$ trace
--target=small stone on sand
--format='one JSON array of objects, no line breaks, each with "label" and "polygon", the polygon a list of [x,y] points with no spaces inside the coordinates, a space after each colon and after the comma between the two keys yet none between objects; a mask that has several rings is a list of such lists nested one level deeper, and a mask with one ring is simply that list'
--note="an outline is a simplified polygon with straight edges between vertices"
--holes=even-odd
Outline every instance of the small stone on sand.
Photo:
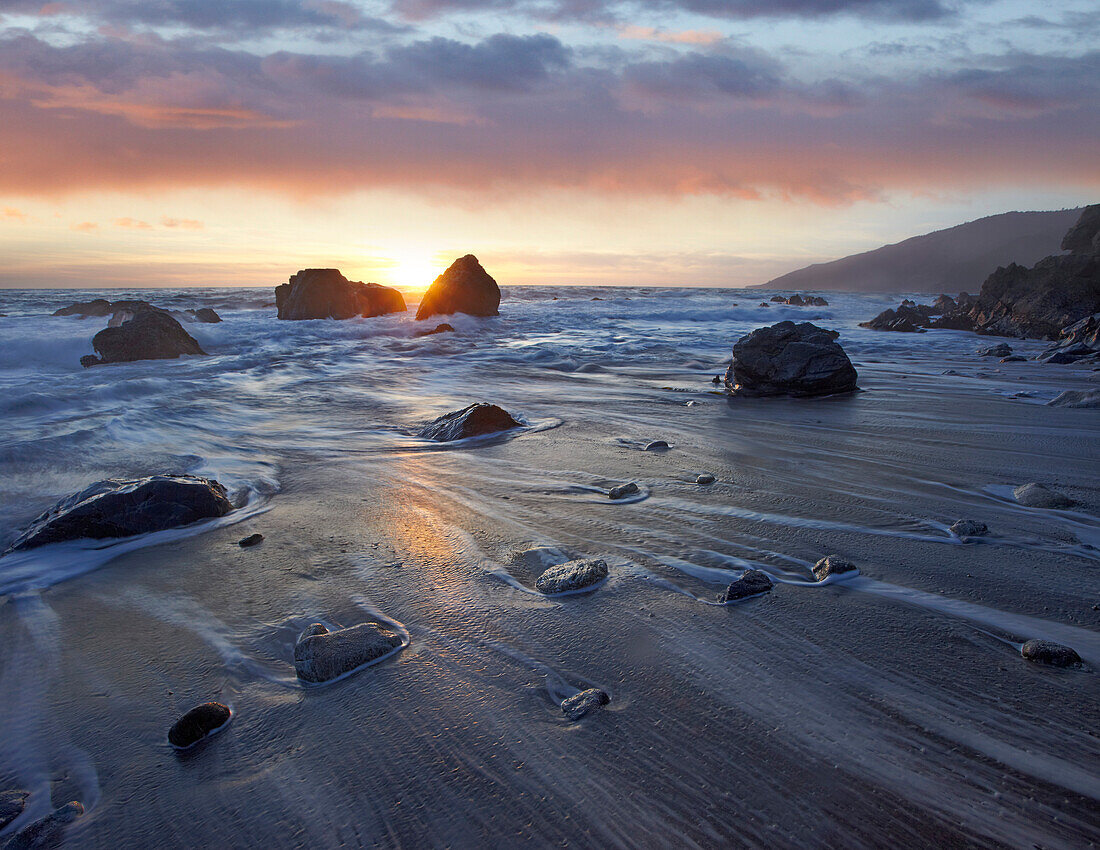
[{"label": "small stone on sand", "polygon": [[813,568],[813,572],[818,581],[822,581],[831,575],[853,572],[858,572],[857,568],[851,563],[842,559],[839,555],[833,554],[823,558],[816,563]]},{"label": "small stone on sand", "polygon": [[773,588],[773,583],[768,575],[760,570],[747,570],[743,576],[731,583],[725,591],[719,595],[717,602],[727,603],[769,592]]},{"label": "small stone on sand", "polygon": [[608,576],[608,568],[606,562],[601,559],[586,560],[578,559],[546,569],[536,582],[536,588],[541,592],[548,595],[565,593],[582,589],[598,583]]},{"label": "small stone on sand", "polygon": [[613,500],[621,499],[639,492],[639,488],[636,483],[632,482],[611,487],[608,492],[608,497]]},{"label": "small stone on sand", "polygon": [[666,451],[670,449],[670,445],[664,440],[657,440],[649,443],[645,446],[645,451]]},{"label": "small stone on sand", "polygon": [[264,537],[261,533],[255,533],[238,541],[238,545],[241,547],[251,547],[256,545],[263,541]]},{"label": "small stone on sand", "polygon": [[1033,639],[1024,643],[1021,650],[1022,657],[1030,661],[1058,667],[1066,667],[1081,664],[1081,659],[1077,652],[1071,648],[1051,641]]},{"label": "small stone on sand", "polygon": [[168,732],[168,742],[177,749],[187,749],[220,730],[227,724],[231,717],[231,710],[226,706],[217,702],[208,702],[191,709],[178,719]]},{"label": "small stone on sand", "polygon": [[590,688],[565,699],[561,705],[562,712],[568,720],[573,721],[578,720],[590,711],[599,708],[610,703],[610,697],[603,691],[597,688]]},{"label": "small stone on sand", "polygon": [[1013,494],[1018,503],[1028,507],[1048,509],[1067,508],[1076,504],[1073,500],[1061,493],[1051,489],[1042,484],[1033,482],[1021,486],[1014,489]]},{"label": "small stone on sand", "polygon": [[961,519],[950,525],[950,531],[959,537],[985,536],[989,531],[987,525],[978,521],[966,519]]},{"label": "small stone on sand", "polygon": [[708,473],[703,473],[698,475],[696,479],[696,483],[700,485],[707,485],[711,484],[715,482],[715,476]]}]

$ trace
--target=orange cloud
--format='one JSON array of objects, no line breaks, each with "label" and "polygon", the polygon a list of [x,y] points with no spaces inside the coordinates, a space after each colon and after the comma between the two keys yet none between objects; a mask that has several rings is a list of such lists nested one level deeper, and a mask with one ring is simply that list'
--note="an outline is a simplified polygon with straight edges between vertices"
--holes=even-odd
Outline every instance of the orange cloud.
[{"label": "orange cloud", "polygon": [[113,221],[114,226],[121,228],[148,230],[152,227],[149,223],[131,218],[126,217],[124,218],[118,218]]},{"label": "orange cloud", "polygon": [[79,223],[72,223],[69,228],[75,231],[89,233],[98,230],[98,224],[93,222],[83,222]]},{"label": "orange cloud", "polygon": [[723,40],[725,36],[720,32],[711,30],[694,30],[672,31],[662,30],[657,28],[633,25],[618,26],[618,36],[623,39],[657,41],[671,43],[707,46],[713,45]]},{"label": "orange cloud", "polygon": [[203,222],[191,219],[179,219],[164,217],[160,221],[164,227],[171,228],[178,228],[190,230],[200,230],[204,228]]},{"label": "orange cloud", "polygon": [[21,221],[26,220],[27,215],[18,209],[10,207],[5,207],[0,210],[0,218],[7,220],[16,220]]}]

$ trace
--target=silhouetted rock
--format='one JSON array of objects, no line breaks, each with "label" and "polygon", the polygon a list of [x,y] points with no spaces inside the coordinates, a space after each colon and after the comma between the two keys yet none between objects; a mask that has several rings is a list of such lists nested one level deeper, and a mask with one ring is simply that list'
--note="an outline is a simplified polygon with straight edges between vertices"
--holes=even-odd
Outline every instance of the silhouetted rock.
[{"label": "silhouetted rock", "polygon": [[82,317],[105,317],[114,312],[111,302],[106,299],[99,298],[88,302],[75,302],[69,306],[58,309],[51,315],[60,316],[78,315]]},{"label": "silhouetted rock", "polygon": [[723,593],[719,595],[718,602],[727,603],[769,592],[773,588],[773,583],[768,575],[762,571],[753,569],[747,571],[743,576],[731,583]]},{"label": "silhouetted rock", "polygon": [[416,316],[418,320],[441,314],[446,315],[461,313],[477,316],[499,316],[500,291],[496,281],[486,272],[473,254],[458,259],[430,285],[420,304]]},{"label": "silhouetted rock", "polygon": [[986,357],[1006,357],[1012,354],[1013,349],[1006,343],[1001,343],[978,351],[977,355]]},{"label": "silhouetted rock", "polygon": [[238,545],[243,548],[251,547],[257,545],[264,540],[264,536],[259,533],[254,533],[238,541]]},{"label": "silhouetted rock", "polygon": [[209,736],[221,730],[230,720],[232,711],[226,706],[217,702],[207,702],[188,711],[175,722],[168,733],[168,742],[177,749],[188,749]]},{"label": "silhouetted rock", "polygon": [[928,322],[930,307],[916,306],[911,302],[904,302],[896,309],[888,309],[880,313],[872,320],[860,323],[861,327],[877,330],[900,332],[923,332],[923,326]]},{"label": "silhouetted rock", "polygon": [[819,560],[813,567],[813,573],[818,581],[822,581],[829,576],[838,574],[858,572],[854,564],[844,560],[838,555],[833,554]]},{"label": "silhouetted rock", "polygon": [[640,491],[638,485],[633,482],[611,487],[608,492],[608,497],[613,500],[618,500],[636,494]]},{"label": "silhouetted rock", "polygon": [[482,402],[473,404],[461,410],[445,414],[429,423],[418,432],[418,436],[440,442],[457,440],[504,431],[523,425],[500,407],[492,404]]},{"label": "silhouetted rock", "polygon": [[8,839],[4,846],[4,850],[36,850],[40,848],[56,847],[61,843],[65,828],[84,813],[84,806],[75,800],[56,809],[50,814],[29,825]]},{"label": "silhouetted rock", "polygon": [[565,699],[561,704],[561,710],[568,720],[573,721],[578,720],[586,714],[610,703],[610,696],[598,688],[590,688]]},{"label": "silhouetted rock", "polygon": [[601,559],[577,559],[547,569],[536,581],[536,587],[540,592],[549,595],[571,592],[585,588],[598,583],[608,576],[608,568],[606,562]]},{"label": "silhouetted rock", "polygon": [[964,537],[983,536],[988,534],[988,528],[986,524],[978,521],[966,519],[962,519],[957,521],[950,526],[950,530],[958,537]]},{"label": "silhouetted rock", "polygon": [[315,683],[325,682],[339,677],[388,654],[402,646],[402,640],[399,635],[374,623],[366,623],[331,632],[321,624],[312,624],[300,636],[295,646],[294,657],[297,676],[304,681]]},{"label": "silhouetted rock", "polygon": [[797,294],[788,297],[785,301],[786,304],[793,306],[805,306],[805,302],[803,298]]},{"label": "silhouetted rock", "polygon": [[809,323],[796,324],[786,321],[772,326],[758,329],[743,337],[733,347],[733,357],[725,379],[726,389],[734,396],[771,396],[775,395],[812,396],[849,392],[856,389],[857,373],[841,346],[835,341],[837,334]]},{"label": "silhouetted rock", "polygon": [[1071,648],[1052,641],[1033,639],[1024,643],[1021,649],[1021,656],[1030,661],[1058,667],[1067,667],[1081,664],[1081,659],[1077,652]]},{"label": "silhouetted rock", "polygon": [[28,549],[65,540],[118,538],[187,525],[203,519],[224,516],[233,509],[223,486],[214,480],[188,475],[158,475],[139,479],[107,479],[63,500],[37,518],[12,544],[9,551]]},{"label": "silhouetted rock", "polygon": [[371,317],[404,311],[408,308],[399,290],[373,283],[350,282],[336,269],[304,269],[289,278],[288,283],[274,287],[278,319],[286,320],[345,319],[356,317]]},{"label": "silhouetted rock", "polygon": [[449,332],[454,332],[454,327],[448,323],[442,323],[430,330],[419,331],[414,336],[419,337]]},{"label": "silhouetted rock", "polygon": [[1030,507],[1049,509],[1068,508],[1076,504],[1072,499],[1039,483],[1029,483],[1015,488],[1013,494],[1018,503]]},{"label": "silhouetted rock", "polygon": [[174,359],[184,355],[206,355],[198,342],[185,331],[176,319],[166,312],[155,308],[140,311],[127,321],[117,326],[103,329],[93,337],[92,344],[100,359],[92,361],[87,355],[81,359],[81,364],[86,367],[107,363],[127,362],[152,359]]},{"label": "silhouetted rock", "polygon": [[0,830],[3,829],[24,811],[26,798],[29,796],[28,792],[20,790],[0,791]]},{"label": "silhouetted rock", "polygon": [[771,297],[770,302],[775,303],[785,303],[787,299],[783,296],[778,294]]},{"label": "silhouetted rock", "polygon": [[1064,391],[1046,404],[1053,407],[1082,408],[1089,409],[1100,408],[1100,390],[1084,390],[1080,391]]},{"label": "silhouetted rock", "polygon": [[806,304],[812,306],[818,306],[820,307],[829,306],[829,302],[824,297],[818,296],[806,296]]},{"label": "silhouetted rock", "polygon": [[1100,253],[1100,204],[1095,204],[1087,207],[1083,210],[1078,220],[1064,236],[1061,245],[1062,250],[1084,254],[1095,254]]},{"label": "silhouetted rock", "polygon": [[201,323],[218,323],[222,322],[221,317],[211,308],[200,308],[193,310],[189,310],[188,313],[192,314],[195,321]]}]

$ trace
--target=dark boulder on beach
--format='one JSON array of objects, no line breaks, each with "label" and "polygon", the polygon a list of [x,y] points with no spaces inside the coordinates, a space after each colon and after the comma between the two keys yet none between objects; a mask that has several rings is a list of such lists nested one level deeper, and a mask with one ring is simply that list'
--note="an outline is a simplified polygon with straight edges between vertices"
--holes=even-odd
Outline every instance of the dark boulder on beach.
[{"label": "dark boulder on beach", "polygon": [[608,497],[613,500],[617,500],[622,499],[640,492],[638,485],[633,482],[618,485],[610,488],[608,492]]},{"label": "dark boulder on beach", "polygon": [[1077,652],[1071,648],[1052,641],[1034,639],[1026,642],[1022,645],[1021,652],[1022,657],[1030,661],[1057,667],[1067,667],[1081,664],[1081,659]]},{"label": "dark boulder on beach", "polygon": [[0,830],[4,829],[7,825],[17,818],[24,811],[26,798],[30,795],[27,791],[19,790],[0,791]]},{"label": "dark boulder on beach", "polygon": [[296,674],[301,680],[313,683],[321,683],[337,678],[386,655],[401,647],[403,642],[399,635],[374,623],[366,623],[331,632],[321,624],[312,624],[301,635],[295,645],[294,658]]},{"label": "dark boulder on beach", "polygon": [[500,432],[523,426],[522,424],[500,407],[492,404],[482,402],[473,404],[461,410],[445,414],[429,423],[418,432],[418,436],[438,442],[446,442]]},{"label": "dark boulder on beach", "polygon": [[223,486],[215,480],[188,475],[157,475],[138,479],[107,479],[63,500],[37,518],[12,544],[9,551],[23,550],[66,540],[119,538],[188,525],[203,519],[224,516],[233,509]]},{"label": "dark boulder on beach", "polygon": [[858,573],[858,570],[854,564],[843,559],[839,555],[833,554],[820,559],[814,566],[813,571],[814,575],[818,581],[822,581],[830,576],[848,573]]},{"label": "dark boulder on beach", "polygon": [[416,319],[421,320],[436,315],[446,315],[461,313],[477,316],[499,316],[500,290],[496,282],[485,270],[474,255],[470,254],[456,260],[443,274],[439,275],[427,290],[417,310]]},{"label": "dark boulder on beach", "polygon": [[968,537],[983,536],[988,534],[988,528],[986,524],[978,521],[966,519],[961,519],[953,523],[950,527],[950,531],[959,537]]},{"label": "dark boulder on beach", "polygon": [[607,563],[601,559],[577,559],[547,569],[536,581],[536,588],[541,592],[548,595],[564,593],[580,590],[603,581],[608,575]]},{"label": "dark boulder on beach", "polygon": [[81,365],[87,367],[101,364],[156,359],[174,359],[184,355],[206,355],[196,340],[187,333],[175,318],[165,311],[153,308],[142,310],[116,326],[103,329],[93,337],[92,345],[99,356],[97,360],[87,356],[81,358]]},{"label": "dark boulder on beach", "polygon": [[448,323],[440,323],[435,328],[428,330],[420,331],[415,334],[416,337],[420,337],[456,331],[454,327]]},{"label": "dark boulder on beach", "polygon": [[715,476],[709,473],[701,473],[696,478],[696,484],[705,485],[713,484],[716,481]]},{"label": "dark boulder on beach", "polygon": [[355,317],[371,317],[406,311],[407,307],[399,290],[373,283],[351,282],[337,269],[304,269],[289,278],[289,282],[275,287],[277,317],[282,320],[347,319]]},{"label": "dark boulder on beach", "polygon": [[264,536],[259,533],[254,533],[238,541],[238,545],[243,548],[252,547],[258,544],[264,540]]},{"label": "dark boulder on beach", "polygon": [[808,322],[799,324],[786,321],[769,327],[760,328],[741,338],[733,347],[733,357],[725,378],[726,391],[735,396],[816,396],[856,391],[857,373],[843,349],[836,341],[837,334]]},{"label": "dark boulder on beach", "polygon": [[730,584],[723,593],[718,596],[718,603],[727,603],[769,592],[774,585],[769,576],[761,570],[750,569],[738,579]]},{"label": "dark boulder on beach", "polygon": [[561,710],[569,721],[578,720],[586,714],[610,703],[610,696],[599,688],[590,688],[565,699],[561,704]]},{"label": "dark boulder on beach", "polygon": [[231,710],[226,706],[217,702],[207,702],[188,711],[175,722],[168,732],[168,742],[177,749],[187,749],[220,730],[228,723],[231,717]]},{"label": "dark boulder on beach", "polygon": [[32,823],[8,839],[4,846],[4,850],[36,850],[40,848],[49,848],[58,846],[62,841],[65,829],[85,812],[84,806],[75,800],[56,809],[48,815]]},{"label": "dark boulder on beach", "polygon": [[1051,489],[1042,484],[1033,482],[1014,488],[1013,495],[1019,504],[1029,507],[1048,509],[1070,508],[1077,503],[1060,492]]},{"label": "dark boulder on beach", "polygon": [[994,357],[1003,358],[1011,355],[1013,350],[1007,343],[1001,343],[996,345],[979,350],[977,354],[984,357]]}]

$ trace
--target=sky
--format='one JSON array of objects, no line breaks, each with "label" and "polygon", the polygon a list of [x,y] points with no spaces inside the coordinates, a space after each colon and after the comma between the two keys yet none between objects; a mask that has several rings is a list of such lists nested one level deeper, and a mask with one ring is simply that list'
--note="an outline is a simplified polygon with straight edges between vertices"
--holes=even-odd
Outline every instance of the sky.
[{"label": "sky", "polygon": [[0,0],[0,287],[272,286],[305,267],[339,267],[349,278],[424,287],[456,257],[473,252],[502,284],[754,285],[793,269],[1006,210],[1067,208],[1100,201],[1100,16],[1091,0],[604,0]]}]

